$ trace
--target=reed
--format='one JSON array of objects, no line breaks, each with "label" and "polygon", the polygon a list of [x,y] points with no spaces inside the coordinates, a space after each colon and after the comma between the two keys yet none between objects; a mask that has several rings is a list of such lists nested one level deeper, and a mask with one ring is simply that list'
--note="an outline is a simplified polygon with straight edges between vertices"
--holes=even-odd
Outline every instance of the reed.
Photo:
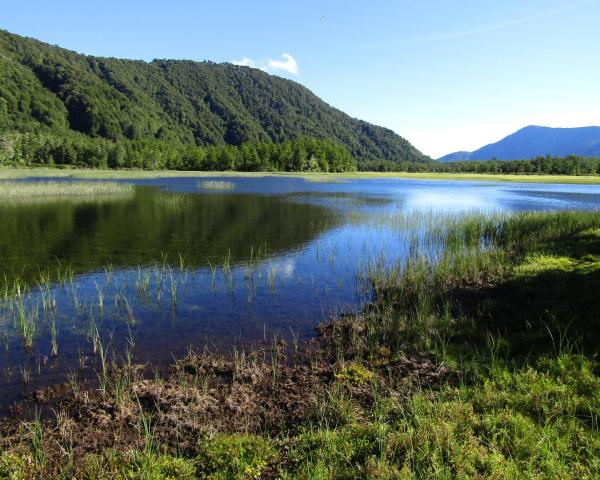
[{"label": "reed", "polygon": [[177,303],[177,279],[174,277],[172,272],[169,273],[170,282],[171,302],[174,307]]},{"label": "reed", "polygon": [[108,346],[104,345],[100,336],[100,335],[96,329],[94,338],[94,342],[95,348],[99,355],[100,365],[100,371],[98,374],[99,384],[100,390],[103,396],[106,396],[109,390],[110,384],[109,372],[108,353]]},{"label": "reed", "polygon": [[31,350],[37,329],[38,314],[38,310],[28,311],[22,300],[16,302],[17,314],[17,322],[24,345],[27,350]]},{"label": "reed", "polygon": [[44,435],[44,431],[40,411],[36,409],[34,413],[34,417],[32,421],[28,422],[23,422],[22,425],[28,436],[28,441],[31,454],[37,468],[42,469],[46,460],[46,456],[43,443]]},{"label": "reed", "polygon": [[97,293],[97,304],[100,311],[101,312],[105,311],[104,310],[104,293],[96,281],[94,281]]},{"label": "reed", "polygon": [[271,263],[268,270],[268,275],[267,280],[269,289],[272,291],[275,289],[276,278],[277,272],[277,267],[271,261]]},{"label": "reed", "polygon": [[58,330],[56,322],[56,320],[53,316],[50,327],[51,337],[51,354],[54,358],[58,356]]},{"label": "reed", "polygon": [[29,368],[27,367],[20,367],[20,371],[23,384],[27,384],[30,383],[31,379],[31,372]]},{"label": "reed", "polygon": [[141,437],[144,441],[144,450],[147,452],[153,452],[155,444],[154,437],[154,430],[152,424],[152,420],[150,416],[146,414],[140,401],[139,398],[136,398],[137,402],[138,410],[138,428]]},{"label": "reed", "polygon": [[229,191],[235,189],[235,183],[230,181],[208,180],[198,182],[197,187],[204,190],[222,190]]},{"label": "reed", "polygon": [[19,202],[29,201],[41,197],[45,200],[52,198],[83,197],[91,198],[115,195],[131,195],[135,189],[133,185],[124,183],[110,182],[66,182],[46,181],[42,182],[36,181],[4,181],[0,183],[0,196],[4,201]]}]

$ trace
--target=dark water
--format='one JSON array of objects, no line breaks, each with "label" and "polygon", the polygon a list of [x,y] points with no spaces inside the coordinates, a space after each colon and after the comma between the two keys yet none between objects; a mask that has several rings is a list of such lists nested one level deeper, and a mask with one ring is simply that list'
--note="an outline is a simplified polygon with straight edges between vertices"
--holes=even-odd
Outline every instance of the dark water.
[{"label": "dark water", "polygon": [[[337,183],[316,183],[297,178],[264,178],[181,178],[129,181],[138,185],[134,194],[94,201],[59,199],[42,202],[22,202],[0,205],[0,277],[10,284],[18,277],[27,287],[20,299],[10,295],[0,306],[0,412],[38,386],[64,380],[67,373],[78,371],[91,376],[98,365],[98,344],[118,358],[132,341],[136,361],[166,365],[191,346],[229,350],[235,345],[246,347],[277,334],[303,339],[313,334],[315,326],[336,311],[358,309],[367,294],[360,276],[369,262],[382,258],[389,263],[406,254],[410,230],[423,229],[423,218],[473,210],[490,212],[600,208],[600,187],[572,185],[504,184],[446,181],[417,181],[394,179],[355,180]],[[35,330],[31,348],[24,348],[22,318]],[[228,190],[211,190],[202,187],[209,180],[232,182]],[[426,211],[420,223],[400,220]],[[38,286],[40,275],[47,275],[50,280]],[[59,354],[52,356],[53,337]]]}]

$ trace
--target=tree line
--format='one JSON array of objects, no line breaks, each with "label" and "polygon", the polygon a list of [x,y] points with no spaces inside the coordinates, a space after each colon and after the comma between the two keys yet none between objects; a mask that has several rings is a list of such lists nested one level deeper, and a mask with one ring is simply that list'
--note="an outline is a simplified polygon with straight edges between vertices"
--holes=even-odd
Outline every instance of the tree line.
[{"label": "tree line", "polygon": [[475,161],[463,161],[443,163],[433,161],[420,163],[410,162],[397,162],[383,161],[367,162],[360,165],[360,170],[367,171],[392,171],[422,173],[430,172],[435,173],[474,173],[497,174],[534,174],[557,175],[600,175],[600,158],[570,155],[566,157],[540,156],[526,160],[497,160]]},{"label": "tree line", "polygon": [[0,136],[0,165],[11,166],[68,166],[80,168],[116,169],[122,168],[154,170],[160,169],[183,170],[210,170],[317,172],[340,172],[357,170],[357,163],[345,147],[326,140],[306,138],[285,141],[281,143],[265,142],[249,142],[238,146],[224,145],[203,147],[148,139],[112,141],[75,134],[65,135],[10,133]]},{"label": "tree line", "polygon": [[157,60],[150,62],[88,56],[45,44],[0,30],[0,132],[45,133],[56,135],[65,135],[75,132],[112,141],[135,140],[156,140],[161,142],[206,147],[228,144],[238,146],[255,143],[282,143],[302,138],[319,138],[343,145],[356,160],[382,159],[424,161],[425,157],[405,139],[390,130],[355,119],[330,106],[300,84],[248,67],[208,62]]}]

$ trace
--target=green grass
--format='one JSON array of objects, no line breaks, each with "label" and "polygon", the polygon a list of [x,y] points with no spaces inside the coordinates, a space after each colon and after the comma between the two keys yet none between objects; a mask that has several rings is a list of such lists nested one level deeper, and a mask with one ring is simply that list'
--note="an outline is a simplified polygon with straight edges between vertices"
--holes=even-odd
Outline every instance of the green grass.
[{"label": "green grass", "polygon": [[[258,357],[269,352],[235,356],[237,379],[211,387],[208,376],[186,380],[185,374],[166,388],[168,403],[183,397],[193,416],[178,417],[176,408],[161,418],[160,409],[169,405],[133,403],[134,394],[124,395],[123,406],[112,406],[137,426],[138,440],[128,448],[104,447],[80,456],[73,462],[57,462],[55,454],[60,424],[25,423],[20,438],[0,444],[0,478],[198,478],[367,479],[530,478],[583,479],[600,477],[600,323],[597,298],[600,287],[600,214],[594,211],[486,216],[476,215],[450,218],[443,224],[429,217],[431,233],[421,241],[444,245],[430,256],[417,249],[406,259],[388,268],[376,262],[367,267],[374,294],[373,302],[360,314],[341,316],[327,326],[317,352],[309,348],[309,359],[305,364],[295,355],[293,367],[280,360],[275,340],[262,371]],[[253,428],[237,403],[228,412],[240,421],[224,429],[216,418],[204,417],[198,430],[192,430],[195,408],[220,391],[258,403],[267,401],[281,389],[285,392],[300,374],[309,371],[313,373],[312,385],[301,392],[309,401],[305,409],[284,424],[258,423]],[[186,363],[189,377],[207,374],[206,365],[215,370],[213,381],[229,377],[224,361],[215,359],[198,370]],[[159,435],[160,419],[172,421],[183,431],[180,438],[170,427],[168,441]],[[265,371],[264,397],[252,389],[253,376]],[[124,389],[135,391],[141,385],[130,379]],[[403,229],[417,220],[405,219],[394,224]]]},{"label": "green grass", "polygon": [[280,176],[299,177],[315,182],[338,182],[347,179],[386,178],[399,178],[433,180],[452,180],[500,182],[546,183],[589,184],[600,184],[600,176],[543,175],[529,174],[483,174],[441,173],[377,172],[315,173],[307,172],[243,172],[221,171],[184,171],[162,170],[149,171],[145,170],[105,170],[39,167],[35,168],[18,168],[0,167],[0,179],[40,177],[62,177],[92,179],[160,178],[167,177],[213,177],[217,176],[246,177]]},{"label": "green grass", "polygon": [[101,198],[115,196],[121,196],[133,194],[135,187],[124,183],[108,182],[55,182],[57,181],[30,182],[0,181],[0,199],[13,203],[24,203],[32,201],[75,198]]},{"label": "green grass", "polygon": [[339,175],[344,178],[401,178],[431,180],[456,180],[475,181],[498,182],[539,183],[580,184],[600,184],[600,176],[552,175],[522,174],[486,174],[464,173],[434,173],[422,172],[418,173],[400,172],[350,172],[348,173]]},{"label": "green grass", "polygon": [[416,393],[406,402],[391,398],[380,399],[370,411],[357,413],[349,422],[337,428],[309,428],[291,441],[290,457],[292,466],[282,478],[578,478],[591,478],[600,471],[600,440],[597,429],[597,421],[600,411],[599,380],[592,370],[593,364],[578,356],[562,356],[552,360],[541,361],[534,366],[514,371],[502,369],[487,374],[476,386],[447,387],[438,392],[424,390]]}]

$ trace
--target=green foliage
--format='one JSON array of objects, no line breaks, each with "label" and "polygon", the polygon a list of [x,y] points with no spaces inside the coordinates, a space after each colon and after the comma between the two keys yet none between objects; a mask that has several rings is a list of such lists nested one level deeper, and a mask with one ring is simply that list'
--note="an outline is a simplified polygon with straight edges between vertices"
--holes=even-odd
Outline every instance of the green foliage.
[{"label": "green foliage", "polygon": [[[160,141],[171,145],[206,146],[282,143],[305,138],[315,138],[344,147],[354,158],[364,160],[422,161],[425,157],[407,141],[389,130],[354,119],[331,107],[297,83],[251,68],[208,62],[157,60],[148,62],[86,56],[6,32],[0,31],[0,124],[0,131],[36,132],[40,130],[62,135],[70,131],[81,132],[87,136],[115,141],[132,140]],[[324,168],[318,155],[315,160],[300,147],[286,150],[284,163],[291,163],[293,167],[280,169],[299,171],[337,171]],[[244,152],[243,157],[256,165],[255,152]],[[309,165],[299,165],[307,160]]]},{"label": "green foliage", "polygon": [[85,457],[83,471],[80,478],[86,479],[143,480],[176,480],[195,479],[195,466],[193,461],[169,455],[153,453],[146,451],[141,452],[136,450],[123,453],[115,450],[106,450],[102,455],[90,454]]},{"label": "green foliage", "polygon": [[2,452],[0,454],[0,480],[25,480],[34,477],[35,467],[34,462],[32,458],[14,453]]},{"label": "green foliage", "polygon": [[256,479],[260,478],[271,460],[275,457],[276,451],[269,440],[259,436],[238,434],[230,435],[221,434],[211,439],[201,439],[198,449],[197,464],[197,470],[200,477],[208,479]]},{"label": "green foliage", "polygon": [[356,170],[356,163],[345,147],[325,140],[309,139],[298,139],[281,143],[246,143],[239,146],[227,145],[204,147],[154,140],[123,140],[111,141],[74,134],[58,136],[46,134],[9,134],[0,135],[0,165],[15,165],[28,166],[39,165],[110,169],[124,168],[154,170],[158,169],[219,171],[224,170],[254,171],[343,172]]},{"label": "green foliage", "polygon": [[362,365],[355,362],[350,362],[343,367],[340,372],[335,375],[338,380],[352,385],[361,387],[366,385],[374,379],[374,374]]},{"label": "green foliage", "polygon": [[531,159],[501,161],[503,160],[473,161],[452,162],[444,163],[431,161],[427,162],[392,162],[385,160],[362,162],[359,166],[362,171],[401,171],[419,173],[429,172],[434,173],[468,173],[491,174],[556,175],[600,175],[600,158],[570,155],[566,157],[539,156]]},{"label": "green foliage", "polygon": [[410,454],[403,459],[423,478],[444,471],[452,476],[511,477],[531,478],[536,476],[558,478],[594,477],[600,473],[600,439],[597,428],[597,421],[600,408],[598,389],[600,380],[593,373],[594,365],[591,361],[575,356],[561,356],[554,359],[547,358],[540,360],[536,366],[513,371],[502,369],[493,372],[480,386],[458,389],[446,388],[438,399],[424,394],[415,396],[411,401],[396,441],[400,451],[405,450]]},{"label": "green foliage", "polygon": [[379,460],[384,460],[386,470],[390,472],[397,471],[396,467],[385,460],[385,448],[391,432],[391,426],[383,423],[374,422],[366,425],[353,425],[337,429],[325,429],[321,428],[304,432],[299,435],[293,440],[290,453],[290,459],[293,466],[281,475],[285,478],[336,479],[357,478],[366,478],[359,474],[367,465],[371,465]]},{"label": "green foliage", "polygon": [[600,412],[600,380],[594,373],[595,363],[580,356],[563,355],[558,357],[540,359],[536,365],[514,370],[502,368],[484,376],[473,386],[457,388],[446,386],[437,395],[424,390],[415,394],[405,405],[389,398],[385,410],[374,408],[368,413],[357,414],[356,421],[336,429],[326,428],[308,429],[291,440],[289,455],[290,466],[280,473],[283,478],[318,478],[331,479],[366,478],[592,478],[600,474],[600,437],[597,424]]}]

